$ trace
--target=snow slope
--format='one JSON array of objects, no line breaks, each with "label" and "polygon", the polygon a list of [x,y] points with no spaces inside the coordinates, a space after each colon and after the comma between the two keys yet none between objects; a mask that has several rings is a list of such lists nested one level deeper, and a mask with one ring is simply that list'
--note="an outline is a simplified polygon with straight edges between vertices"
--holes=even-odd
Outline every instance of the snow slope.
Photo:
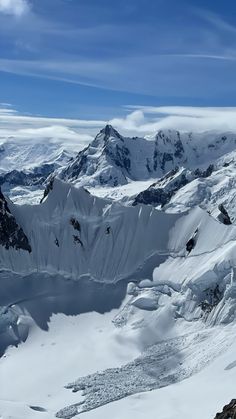
[{"label": "snow slope", "polygon": [[[0,248],[0,257],[2,269],[6,269],[25,274],[36,271],[46,271],[52,273],[57,273],[77,279],[84,276],[103,281],[114,281],[134,275],[142,275],[142,271],[151,272],[153,267],[169,254],[168,245],[168,238],[169,230],[179,216],[166,214],[145,206],[141,208],[124,207],[120,204],[92,196],[85,189],[77,189],[56,179],[54,185],[45,202],[40,205],[29,205],[17,206],[9,202],[9,207],[17,222],[22,228],[28,239],[32,249],[31,253],[21,251],[17,252],[13,249]],[[78,226],[73,225],[73,220],[78,221]]]},{"label": "snow slope", "polygon": [[65,150],[61,144],[43,139],[40,141],[23,140],[19,141],[12,139],[7,139],[1,142],[0,149],[0,172],[1,174],[13,171],[19,171],[26,170],[30,171],[38,167],[38,168],[46,164],[51,165],[57,162],[59,166],[65,164],[73,155],[72,151],[69,152]]},{"label": "snow slope", "polygon": [[162,419],[172,419],[176,418],[187,419],[213,419],[217,411],[221,411],[223,406],[235,396],[234,384],[235,382],[235,352],[236,348],[235,339],[235,326],[226,330],[218,330],[214,332],[221,334],[221,338],[225,338],[232,345],[226,350],[222,351],[223,347],[222,342],[218,341],[220,354],[200,372],[187,379],[180,382],[154,391],[136,394],[84,414],[84,418],[89,419],[107,419],[111,417],[117,419],[121,417],[125,419],[135,418],[140,419],[155,419],[157,416]]},{"label": "snow slope", "polygon": [[119,340],[119,333],[112,328],[111,320],[114,312],[104,315],[95,313],[83,314],[75,317],[62,314],[52,315],[49,332],[41,330],[38,326],[33,327],[28,340],[17,348],[11,347],[4,357],[0,359],[0,417],[5,419],[11,417],[15,419],[34,419],[40,417],[40,413],[29,406],[37,406],[46,410],[41,415],[47,419],[52,419],[57,411],[64,406],[64,403],[74,403],[75,395],[68,392],[64,387],[65,383],[75,376],[91,372],[97,368],[105,368],[129,361],[139,352],[132,344],[124,346]]},{"label": "snow slope", "polygon": [[[4,357],[0,361],[0,413],[3,419],[11,417],[15,419],[36,418],[40,416],[40,411],[31,408],[41,409],[44,417],[50,419],[60,410],[61,418],[65,412],[64,406],[87,402],[78,407],[86,411],[81,416],[89,419],[114,418],[144,419],[147,415],[151,419],[155,419],[157,414],[162,419],[172,419],[177,416],[182,419],[197,418],[208,419],[213,417],[226,401],[234,396],[235,368],[235,324],[210,328],[199,322],[189,322],[179,319],[175,320],[175,325],[168,329],[168,334],[163,333],[169,322],[161,328],[159,313],[137,309],[133,314],[134,319],[122,327],[115,327],[114,320],[120,315],[116,309],[106,314],[88,313],[77,316],[53,315],[48,325],[50,330],[40,330],[38,326],[32,324],[28,339],[17,348],[9,348]],[[64,389],[64,385],[81,376],[86,376],[81,382],[86,392],[85,398],[79,393]],[[29,312],[24,308],[24,317],[29,316]],[[123,308],[128,302],[126,297]],[[150,343],[155,338],[156,344]],[[94,374],[98,369],[100,374]]]}]

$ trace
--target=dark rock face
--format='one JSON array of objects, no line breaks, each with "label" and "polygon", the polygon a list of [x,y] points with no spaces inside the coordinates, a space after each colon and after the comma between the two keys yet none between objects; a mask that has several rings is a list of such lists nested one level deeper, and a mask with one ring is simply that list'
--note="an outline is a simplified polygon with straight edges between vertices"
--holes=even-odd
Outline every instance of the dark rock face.
[{"label": "dark rock face", "polygon": [[161,166],[160,164],[162,170],[163,170],[164,172],[165,168],[167,162],[171,162],[174,163],[174,161],[173,156],[169,153],[164,152],[162,156],[161,162]]},{"label": "dark rock face", "polygon": [[58,238],[56,238],[54,242],[57,247],[60,247]]},{"label": "dark rock face", "polygon": [[143,191],[137,195],[132,205],[134,206],[138,204],[152,205],[155,206],[161,205],[163,207],[168,204],[174,194],[180,189],[196,178],[205,178],[211,176],[214,169],[214,165],[210,165],[206,170],[202,171],[199,169],[197,169],[193,172],[183,173],[175,178],[175,175],[178,175],[179,168],[177,167],[169,172],[157,182],[144,191]]},{"label": "dark rock face", "polygon": [[87,148],[78,153],[78,155],[71,165],[70,164],[66,170],[64,170],[63,175],[65,178],[72,179],[85,174],[88,167],[87,155],[89,148],[88,146]]},{"label": "dark rock face", "polygon": [[111,158],[118,167],[123,168],[129,173],[130,173],[131,163],[131,161],[129,157],[130,153],[130,152],[127,147],[116,144],[115,149],[110,149],[112,148],[108,147],[105,149],[106,154]]},{"label": "dark rock face", "polygon": [[193,249],[195,246],[195,242],[194,238],[191,238],[186,244],[186,251],[190,253]]},{"label": "dark rock face", "polygon": [[40,201],[41,204],[43,202],[50,192],[51,190],[52,192],[54,182],[54,178],[51,178],[51,179],[47,185],[44,191],[43,197]]},{"label": "dark rock face", "polygon": [[220,204],[218,207],[218,208],[220,212],[219,217],[218,215],[218,220],[224,224],[227,225],[231,225],[232,223],[228,213],[225,208],[223,204]]},{"label": "dark rock face", "polygon": [[196,169],[194,172],[194,175],[199,178],[205,178],[210,177],[214,170],[214,166],[215,165],[211,164],[206,168],[208,169],[201,171],[200,169]]},{"label": "dark rock face", "polygon": [[73,227],[74,229],[80,232],[81,232],[81,229],[79,221],[74,218],[71,218],[70,223]]},{"label": "dark rock face", "polygon": [[73,235],[74,241],[76,243],[80,244],[81,246],[82,247],[83,247],[83,243],[79,237],[78,235]]},{"label": "dark rock face", "polygon": [[159,165],[164,172],[166,169],[166,165],[169,163],[174,164],[174,160],[177,159],[181,160],[184,156],[185,151],[184,148],[183,144],[180,138],[180,134],[177,130],[176,133],[176,138],[173,142],[173,146],[171,148],[171,152],[164,151],[160,151],[159,144],[160,143],[167,147],[172,143],[172,141],[166,133],[161,130],[156,135],[155,149],[153,157],[153,167],[156,171]]},{"label": "dark rock face", "polygon": [[142,192],[136,197],[132,205],[135,206],[139,204],[151,205],[155,206],[160,205],[163,207],[170,200],[172,195],[170,192],[166,192],[161,188],[154,188],[150,187],[149,189]]},{"label": "dark rock face", "polygon": [[21,171],[13,170],[7,173],[1,174],[0,177],[0,186],[5,184],[6,183],[13,187],[18,186],[38,186],[43,185],[43,184],[51,173],[56,169],[54,168],[56,168],[54,164],[45,164],[41,166],[41,167],[33,169],[32,171]]},{"label": "dark rock face", "polygon": [[1,191],[0,192],[0,245],[5,247],[7,250],[11,248],[18,250],[23,250],[31,252],[31,247],[28,240],[21,227],[17,223],[14,217],[11,213],[8,207],[7,202]]},{"label": "dark rock face", "polygon": [[214,419],[236,419],[236,399],[233,399],[228,405],[224,406],[223,410],[221,413],[217,413]]},{"label": "dark rock face", "polygon": [[218,283],[215,287],[216,288],[209,288],[204,291],[204,299],[201,301],[200,306],[203,312],[206,316],[216,307],[221,300],[223,296],[223,292],[221,291],[220,290]]},{"label": "dark rock face", "polygon": [[146,190],[138,194],[134,201],[132,205],[134,206],[138,204],[152,205],[155,206],[161,205],[161,208],[168,203],[176,191],[187,184],[188,180],[185,174],[183,174],[170,185],[167,185],[167,187],[157,187],[165,182],[171,181],[178,172],[179,168],[175,168],[169,172],[159,181],[152,185]]},{"label": "dark rock face", "polygon": [[174,152],[175,157],[180,158],[182,158],[184,154],[184,149],[183,144],[180,138],[180,134],[181,133],[177,132],[178,139],[175,144],[175,154]]},{"label": "dark rock face", "polygon": [[186,244],[186,251],[189,253],[193,250],[196,245],[197,241],[198,230],[197,228],[193,235],[188,241]]},{"label": "dark rock face", "polygon": [[103,133],[105,135],[104,140],[105,142],[112,136],[116,137],[122,141],[123,143],[124,141],[124,140],[122,136],[118,133],[118,131],[113,128],[111,124],[110,126],[109,124],[105,126],[106,127],[102,129],[100,133]]}]

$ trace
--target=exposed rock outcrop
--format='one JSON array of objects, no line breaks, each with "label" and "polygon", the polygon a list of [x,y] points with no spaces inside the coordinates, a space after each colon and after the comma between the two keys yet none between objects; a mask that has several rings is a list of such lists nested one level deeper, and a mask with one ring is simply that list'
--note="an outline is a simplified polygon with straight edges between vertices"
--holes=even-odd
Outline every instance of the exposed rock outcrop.
[{"label": "exposed rock outcrop", "polygon": [[27,238],[23,230],[17,223],[14,217],[11,213],[6,200],[0,189],[0,245],[5,247],[7,250],[11,248],[18,250],[22,249],[26,251],[31,252],[31,247]]},{"label": "exposed rock outcrop", "polygon": [[40,203],[44,203],[43,202],[46,198],[50,192],[51,190],[52,192],[54,181],[54,177],[52,177],[49,181],[44,191],[44,193],[42,199],[41,198]]},{"label": "exposed rock outcrop", "polygon": [[193,235],[188,241],[186,244],[186,251],[189,253],[193,250],[196,245],[197,239],[198,230],[197,228]]},{"label": "exposed rock outcrop", "polygon": [[153,184],[147,189],[139,193],[136,197],[133,203],[133,206],[140,204],[147,204],[156,206],[161,205],[162,208],[169,202],[176,192],[195,179],[200,178],[205,178],[210,177],[214,169],[214,165],[209,165],[206,170],[202,170],[198,169],[191,171],[182,167],[177,167],[169,172],[155,183]]},{"label": "exposed rock outcrop", "polygon": [[223,410],[221,413],[217,413],[214,419],[236,419],[236,399],[232,399],[232,400],[229,404],[224,406]]},{"label": "exposed rock outcrop", "polygon": [[220,214],[218,216],[218,220],[226,225],[231,225],[232,223],[229,215],[223,204],[220,204],[218,207],[218,208],[220,212]]}]

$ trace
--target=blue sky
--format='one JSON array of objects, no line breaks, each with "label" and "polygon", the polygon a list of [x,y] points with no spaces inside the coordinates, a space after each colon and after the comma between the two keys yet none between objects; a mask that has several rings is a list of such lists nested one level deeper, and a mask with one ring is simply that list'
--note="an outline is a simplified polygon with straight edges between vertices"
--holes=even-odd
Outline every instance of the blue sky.
[{"label": "blue sky", "polygon": [[105,120],[115,117],[123,117],[127,112],[127,105],[142,106],[236,106],[236,1],[202,0],[15,0],[0,0],[0,102],[11,103],[21,113],[74,118],[92,118]]}]

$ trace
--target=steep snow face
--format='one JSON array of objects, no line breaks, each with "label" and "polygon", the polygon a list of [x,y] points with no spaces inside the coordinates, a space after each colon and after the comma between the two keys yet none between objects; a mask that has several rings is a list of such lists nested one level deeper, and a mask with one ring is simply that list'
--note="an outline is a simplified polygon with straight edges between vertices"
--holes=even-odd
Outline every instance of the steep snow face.
[{"label": "steep snow face", "polygon": [[108,200],[96,198],[83,189],[77,189],[56,179],[51,190],[44,204],[32,206],[28,205],[18,206],[10,203],[10,210],[24,230],[33,251],[30,255],[21,252],[16,252],[0,248],[1,266],[16,272],[27,273],[33,271],[41,271],[56,272],[70,277],[77,278],[84,276],[103,281],[114,281],[131,276],[141,277],[143,272],[150,276],[154,267],[164,260],[169,251],[168,246],[170,228],[174,225],[179,216],[166,214],[155,210],[151,207],[124,207],[118,203],[114,203]]},{"label": "steep snow face", "polygon": [[64,180],[73,182],[78,185],[95,186],[101,185],[114,186],[127,184],[131,180],[135,181],[144,180],[155,177],[159,177],[178,166],[194,169],[208,166],[226,153],[228,153],[235,149],[236,143],[236,135],[229,133],[220,135],[212,132],[203,134],[180,133],[176,131],[167,130],[158,132],[156,136],[151,138],[129,138],[121,136],[112,126],[107,125],[97,136],[93,142],[84,150],[80,152],[76,158],[64,169],[59,173],[59,177]]},{"label": "steep snow face", "polygon": [[[40,272],[57,273],[70,278],[86,278],[102,282],[115,283],[121,280],[132,280],[137,283],[144,278],[149,278],[161,294],[171,292],[170,304],[175,306],[175,315],[192,319],[207,315],[208,321],[213,323],[234,320],[234,309],[228,310],[229,306],[234,307],[235,287],[234,283],[236,262],[235,256],[236,236],[236,226],[226,225],[216,220],[198,207],[185,214],[169,214],[155,209],[151,206],[126,207],[108,200],[96,198],[83,189],[77,189],[56,179],[44,204],[33,206],[16,206],[9,203],[9,208],[16,221],[22,228],[33,252],[0,247],[1,268],[23,274],[31,272]],[[150,305],[151,309],[156,307],[159,297],[152,302],[146,297],[141,295],[133,302],[133,306]]]}]

